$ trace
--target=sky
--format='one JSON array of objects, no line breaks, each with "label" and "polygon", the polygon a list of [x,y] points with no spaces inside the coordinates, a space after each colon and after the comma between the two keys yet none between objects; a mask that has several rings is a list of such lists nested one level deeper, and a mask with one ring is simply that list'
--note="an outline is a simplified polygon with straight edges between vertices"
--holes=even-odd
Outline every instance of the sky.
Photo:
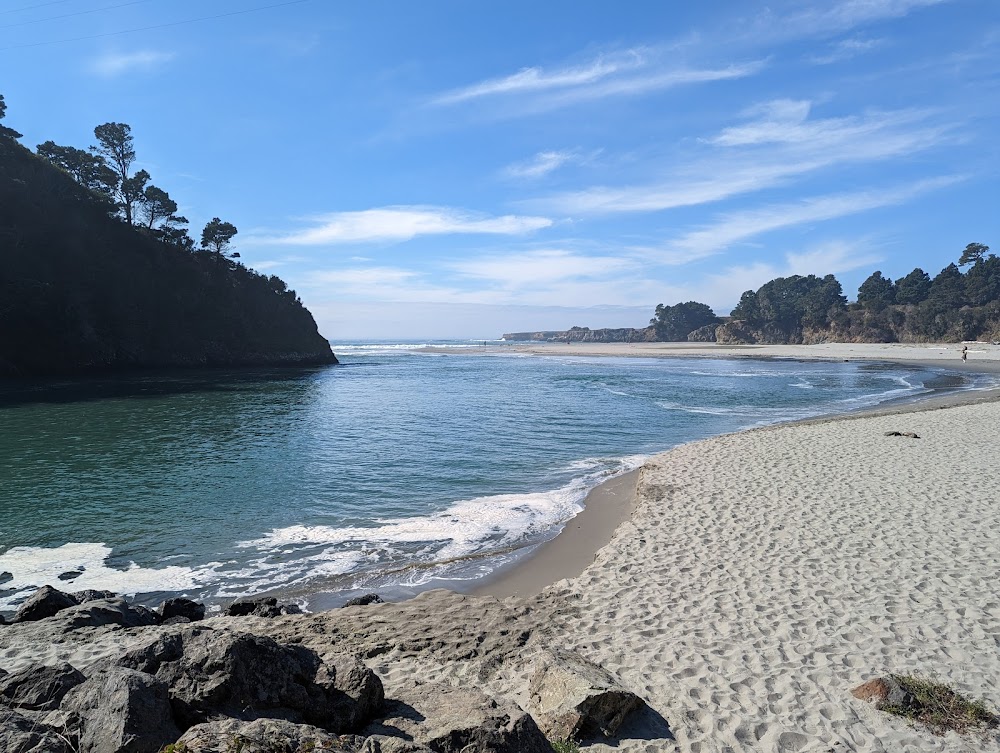
[{"label": "sky", "polygon": [[178,202],[195,235],[214,216],[237,225],[234,248],[249,267],[284,278],[313,313],[323,334],[332,339],[494,338],[516,330],[645,326],[657,305],[697,300],[727,315],[742,293],[778,276],[835,273],[850,300],[872,270],[897,279],[919,266],[934,276],[972,241],[1000,247],[1000,6],[999,0],[707,0],[703,2],[331,2],[327,0],[0,0],[0,90],[9,105],[5,124],[22,132],[29,148],[47,140],[83,148],[94,143],[93,127],[112,120],[132,126],[140,167]]}]

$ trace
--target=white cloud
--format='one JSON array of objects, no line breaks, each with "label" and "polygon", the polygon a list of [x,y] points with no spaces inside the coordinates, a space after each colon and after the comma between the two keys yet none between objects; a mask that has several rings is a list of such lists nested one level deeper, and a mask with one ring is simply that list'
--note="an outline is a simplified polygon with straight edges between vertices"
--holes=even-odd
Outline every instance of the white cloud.
[{"label": "white cloud", "polygon": [[962,179],[956,175],[920,181],[908,186],[885,190],[875,190],[818,197],[792,203],[770,206],[760,209],[725,214],[712,224],[689,232],[666,245],[663,263],[682,263],[716,254],[736,243],[767,232],[810,222],[825,221],[882,207],[902,204],[922,194],[954,184]]},{"label": "white cloud", "polygon": [[391,206],[360,211],[330,213],[313,218],[315,227],[294,231],[279,236],[255,238],[258,243],[297,245],[303,246],[382,241],[399,242],[425,235],[471,234],[518,235],[529,233],[552,225],[552,221],[544,217],[507,215],[501,216],[489,216],[447,207],[421,206]]},{"label": "white cloud", "polygon": [[883,45],[886,40],[880,39],[865,39],[857,37],[837,41],[826,54],[810,56],[809,62],[820,65],[826,65],[851,59]]},{"label": "white cloud", "polygon": [[588,256],[561,249],[539,250],[493,257],[486,257],[453,263],[450,267],[464,277],[488,281],[506,288],[538,287],[560,281],[584,278],[605,278],[628,271],[635,267],[635,262],[626,258],[606,256]]},{"label": "white cloud", "polygon": [[714,153],[682,166],[671,165],[669,181],[617,187],[596,186],[578,191],[561,193],[528,202],[531,206],[543,211],[577,215],[659,211],[708,203],[776,186],[796,177],[833,166],[876,161],[909,155],[941,144],[948,130],[946,126],[926,125],[929,112],[912,110],[869,113],[863,116],[810,120],[812,102],[797,100],[776,100],[756,106],[745,114],[752,119],[740,125],[728,128],[702,142],[726,150],[724,158]]},{"label": "white cloud", "polygon": [[839,32],[861,25],[888,19],[904,17],[914,10],[940,4],[950,0],[842,0],[833,4],[821,3],[784,17],[782,23],[786,29],[823,34]]},{"label": "white cloud", "polygon": [[548,72],[538,67],[525,68],[512,75],[487,80],[443,94],[433,100],[434,104],[447,105],[487,96],[540,91],[591,84],[614,74],[643,67],[647,64],[647,53],[641,49],[631,49],[619,53],[601,56],[582,66],[566,67]]},{"label": "white cloud", "polygon": [[535,179],[547,175],[565,164],[577,158],[577,152],[565,151],[547,151],[538,153],[528,160],[512,164],[506,167],[503,172],[510,177]]},{"label": "white cloud", "polygon": [[617,53],[603,55],[584,65],[560,68],[549,72],[537,67],[527,68],[508,76],[487,80],[440,95],[430,100],[433,105],[454,105],[481,99],[518,97],[527,99],[522,105],[524,112],[544,111],[577,102],[614,96],[633,95],[690,84],[747,77],[756,73],[765,65],[764,60],[712,68],[680,67],[662,60],[663,52],[646,48],[636,48]]},{"label": "white cloud", "polygon": [[174,53],[149,50],[141,50],[129,53],[106,53],[91,61],[89,68],[92,72],[105,77],[112,77],[128,73],[151,70],[171,61],[175,57]]}]

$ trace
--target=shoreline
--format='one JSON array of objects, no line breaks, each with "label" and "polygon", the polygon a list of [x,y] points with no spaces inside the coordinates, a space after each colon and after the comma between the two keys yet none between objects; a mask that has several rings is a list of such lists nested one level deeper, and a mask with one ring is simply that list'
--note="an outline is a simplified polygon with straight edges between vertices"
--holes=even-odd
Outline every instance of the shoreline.
[{"label": "shoreline", "polygon": [[[568,520],[555,536],[535,546],[531,551],[476,581],[466,589],[457,585],[449,588],[457,593],[503,599],[534,597],[561,580],[573,578],[583,573],[615,535],[620,526],[631,518],[639,502],[637,488],[642,467],[603,482],[589,492],[578,515]],[[948,389],[847,412],[802,419],[795,419],[765,426],[744,429],[734,433],[766,431],[796,424],[818,424],[869,417],[897,415],[1000,401],[1000,386],[979,390]],[[579,344],[545,344],[526,346],[485,346],[484,351],[504,351],[509,347],[517,347],[519,351],[542,356],[623,357],[617,350],[631,349],[631,345],[612,343],[583,352],[576,351]],[[943,358],[894,358],[881,355],[872,357],[854,356],[856,360],[918,366],[931,369],[954,366]],[[996,360],[981,359],[959,363],[965,368],[955,369],[972,374],[1000,374],[1000,347],[996,347]],[[631,344],[669,346],[657,349],[652,357],[663,358],[679,357],[672,348],[673,343]],[[789,356],[770,354],[745,354],[742,358],[766,361]],[[704,357],[701,345],[682,349],[686,354],[680,357]],[[797,356],[795,360],[806,362],[830,362],[834,356],[807,357]],[[772,349],[790,346],[723,346],[728,347],[759,347]],[[625,357],[650,357],[649,353],[625,355]],[[651,458],[676,448],[668,448],[655,453]],[[946,346],[930,346],[935,351],[944,350]],[[730,354],[718,354],[714,357],[731,358]],[[547,352],[550,345],[560,352]],[[689,351],[699,349],[697,356]],[[844,346],[857,349],[859,345]]]}]

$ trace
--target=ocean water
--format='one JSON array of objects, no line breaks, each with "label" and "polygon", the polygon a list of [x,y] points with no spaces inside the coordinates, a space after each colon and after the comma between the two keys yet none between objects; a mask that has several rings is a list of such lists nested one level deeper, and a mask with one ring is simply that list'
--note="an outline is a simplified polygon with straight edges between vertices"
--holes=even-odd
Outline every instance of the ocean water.
[{"label": "ocean water", "polygon": [[412,352],[413,343],[334,344],[343,365],[318,369],[147,373],[116,377],[0,385],[0,610],[9,610],[44,582],[69,590],[97,587],[135,595],[146,604],[177,593],[218,604],[235,597],[274,590],[310,606],[373,589],[393,596],[475,580],[556,533],[579,509],[587,492],[603,480],[637,467],[651,454],[696,439],[769,423],[859,409],[886,401],[916,397],[940,386],[970,389],[985,386],[938,370],[871,364],[748,360],[543,357],[480,353],[477,343],[442,343],[449,355]]}]

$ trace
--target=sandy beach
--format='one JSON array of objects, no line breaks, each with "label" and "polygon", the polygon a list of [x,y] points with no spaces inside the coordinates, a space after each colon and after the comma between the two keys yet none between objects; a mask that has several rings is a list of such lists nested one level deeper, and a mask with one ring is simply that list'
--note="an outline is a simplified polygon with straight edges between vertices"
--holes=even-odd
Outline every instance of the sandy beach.
[{"label": "sandy beach", "polygon": [[[471,596],[433,590],[409,601],[253,622],[253,630],[320,649],[334,645],[361,653],[383,681],[387,695],[402,694],[415,682],[479,687],[496,696],[526,700],[526,663],[555,646],[571,649],[602,666],[649,705],[622,727],[616,739],[585,746],[593,751],[1000,751],[1000,736],[940,736],[879,712],[851,696],[851,688],[886,673],[914,673],[943,680],[962,692],[1000,707],[1000,499],[998,491],[1000,405],[994,391],[946,396],[938,406],[919,404],[864,414],[757,429],[683,445],[651,458],[634,476],[618,478],[589,501],[587,510],[549,545]],[[10,670],[33,663],[67,660],[82,669],[138,640],[127,631],[90,630],[56,635],[45,646],[17,624],[0,630],[0,665]],[[1000,348],[970,345],[970,361],[962,365],[955,347],[841,345],[770,348],[754,355],[806,358],[803,347],[821,358],[849,357],[877,360],[948,361],[948,367],[996,371]],[[655,347],[556,346],[580,355],[652,355]],[[920,437],[886,436],[891,431],[912,432]],[[230,617],[208,621],[222,627]]]}]

